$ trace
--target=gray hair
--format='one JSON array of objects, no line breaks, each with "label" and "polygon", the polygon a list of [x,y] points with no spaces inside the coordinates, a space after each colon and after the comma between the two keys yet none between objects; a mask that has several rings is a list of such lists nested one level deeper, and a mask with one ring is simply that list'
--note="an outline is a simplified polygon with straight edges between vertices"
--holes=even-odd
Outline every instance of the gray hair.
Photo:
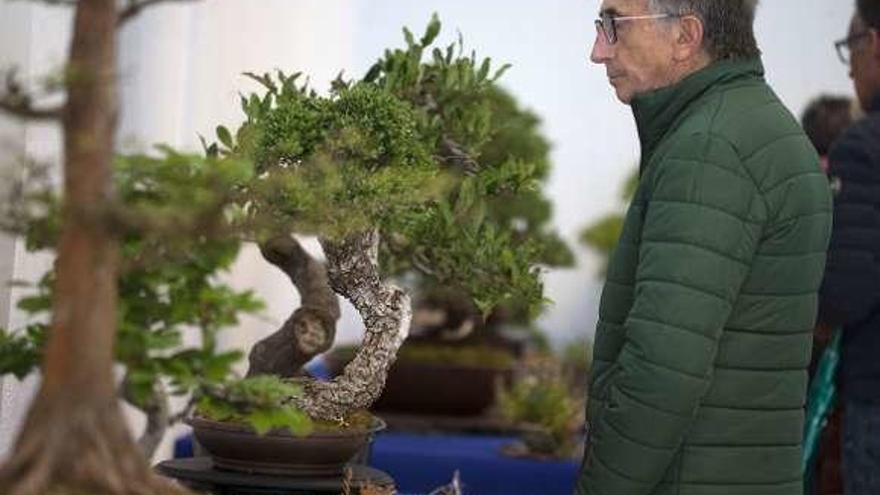
[{"label": "gray hair", "polygon": [[857,0],[857,12],[867,26],[873,29],[880,29],[880,1],[874,0]]},{"label": "gray hair", "polygon": [[649,0],[649,6],[653,12],[681,15],[691,14],[696,16],[703,22],[705,34],[704,45],[710,57],[714,60],[730,60],[754,58],[760,55],[753,27],[758,0]]}]

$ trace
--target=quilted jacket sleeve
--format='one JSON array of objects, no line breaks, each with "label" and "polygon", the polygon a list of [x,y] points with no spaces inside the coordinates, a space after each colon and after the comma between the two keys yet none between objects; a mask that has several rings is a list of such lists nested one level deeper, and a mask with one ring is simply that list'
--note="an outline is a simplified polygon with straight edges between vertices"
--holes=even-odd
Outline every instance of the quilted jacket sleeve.
[{"label": "quilted jacket sleeve", "polygon": [[731,146],[718,138],[697,134],[683,138],[670,154],[649,166],[647,204],[640,242],[633,306],[625,322],[626,339],[609,379],[609,397],[591,420],[590,444],[577,493],[595,495],[643,495],[651,493],[668,472],[703,396],[707,393],[720,336],[751,265],[761,232],[760,216],[765,215],[762,197]]},{"label": "quilted jacket sleeve", "polygon": [[845,134],[833,149],[829,160],[833,186],[835,190],[833,228],[825,274],[820,292],[820,321],[833,326],[856,324],[865,318],[880,305],[880,264],[877,260],[877,246],[880,242],[877,235],[877,229],[880,224],[880,170],[877,166],[880,161],[880,145],[872,135],[870,127],[863,125],[855,128]]}]

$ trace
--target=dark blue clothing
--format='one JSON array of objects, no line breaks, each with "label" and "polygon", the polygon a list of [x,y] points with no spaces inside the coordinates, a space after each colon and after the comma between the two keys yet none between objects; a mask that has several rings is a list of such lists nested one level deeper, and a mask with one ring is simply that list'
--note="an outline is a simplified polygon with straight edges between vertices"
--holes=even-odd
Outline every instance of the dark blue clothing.
[{"label": "dark blue clothing", "polygon": [[829,172],[834,198],[833,228],[824,279],[820,293],[820,321],[835,327],[843,327],[843,340],[839,380],[842,392],[848,400],[867,402],[880,402],[880,95],[868,115],[845,132],[835,144],[829,156]]},{"label": "dark blue clothing", "polygon": [[880,404],[872,404],[855,401],[844,401],[843,409],[844,413],[843,421],[842,444],[843,475],[844,493],[848,495],[875,495],[880,494],[880,431]]}]

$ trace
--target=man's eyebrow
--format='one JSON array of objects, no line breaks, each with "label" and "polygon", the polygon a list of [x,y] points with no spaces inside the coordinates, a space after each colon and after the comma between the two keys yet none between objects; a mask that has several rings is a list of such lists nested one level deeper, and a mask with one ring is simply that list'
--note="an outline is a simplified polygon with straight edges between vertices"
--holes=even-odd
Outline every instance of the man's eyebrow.
[{"label": "man's eyebrow", "polygon": [[600,10],[599,15],[601,17],[606,15],[615,16],[619,16],[620,14],[619,10],[615,7],[607,7]]}]

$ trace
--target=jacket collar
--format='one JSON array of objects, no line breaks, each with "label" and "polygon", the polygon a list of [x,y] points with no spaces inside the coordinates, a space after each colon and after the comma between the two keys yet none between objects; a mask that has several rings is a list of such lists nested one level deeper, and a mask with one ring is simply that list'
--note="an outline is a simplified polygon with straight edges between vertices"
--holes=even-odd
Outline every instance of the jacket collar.
[{"label": "jacket collar", "polygon": [[634,98],[631,104],[637,126],[641,147],[643,166],[663,137],[670,129],[676,121],[698,98],[717,85],[744,77],[763,77],[764,71],[760,58],[745,60],[728,60],[715,62],[672,85],[640,95]]}]

